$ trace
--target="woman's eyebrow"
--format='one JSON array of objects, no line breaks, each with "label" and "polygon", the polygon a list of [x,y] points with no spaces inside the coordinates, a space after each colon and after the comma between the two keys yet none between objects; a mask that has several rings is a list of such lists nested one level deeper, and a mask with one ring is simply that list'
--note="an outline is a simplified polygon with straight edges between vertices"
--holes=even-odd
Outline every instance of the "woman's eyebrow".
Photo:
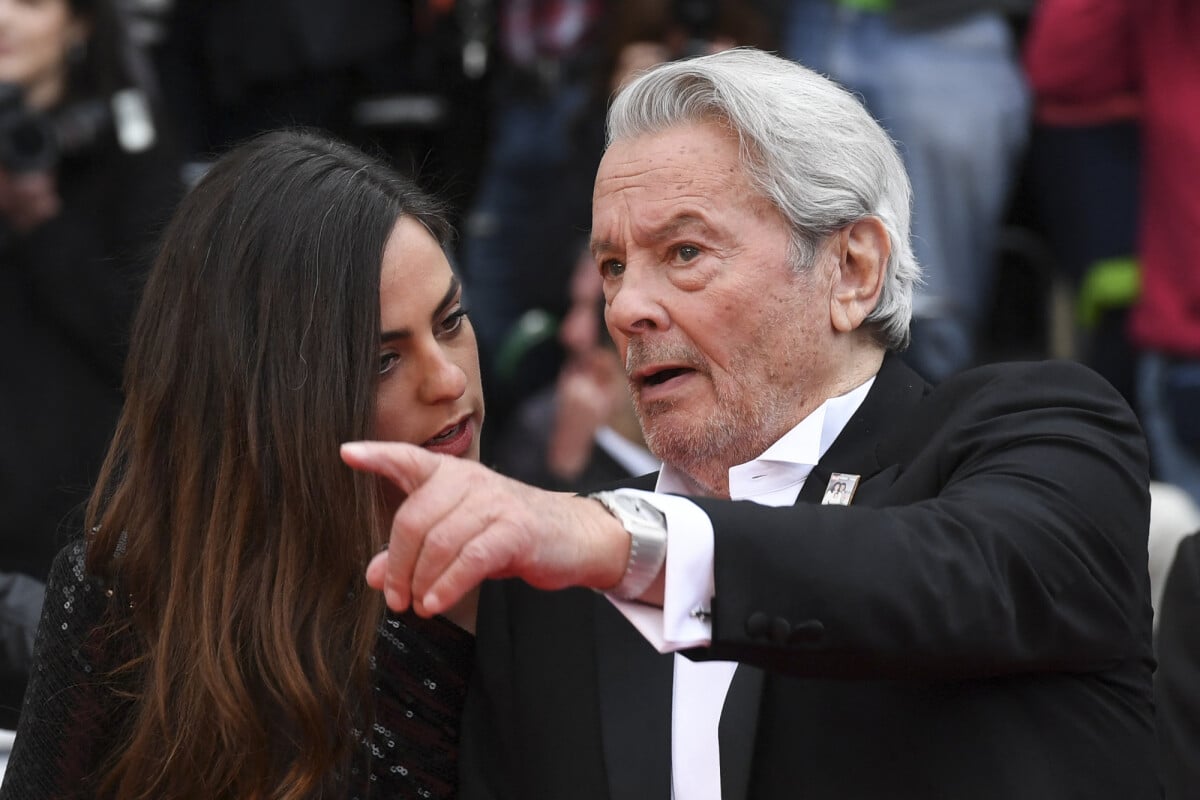
[{"label": "woman's eyebrow", "polygon": [[[435,309],[433,319],[453,303],[461,288],[461,283],[456,276],[451,276],[449,285],[445,293]],[[412,328],[405,327],[397,329],[381,332],[380,339],[382,343],[389,343],[397,340],[412,337]]]}]

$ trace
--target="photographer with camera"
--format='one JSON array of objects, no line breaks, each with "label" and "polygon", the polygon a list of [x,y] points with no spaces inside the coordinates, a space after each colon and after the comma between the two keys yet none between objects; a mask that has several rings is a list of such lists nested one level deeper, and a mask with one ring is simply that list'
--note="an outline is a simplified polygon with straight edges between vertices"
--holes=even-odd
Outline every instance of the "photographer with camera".
[{"label": "photographer with camera", "polygon": [[[53,556],[78,525],[71,521],[94,478],[122,402],[120,386],[126,331],[141,279],[144,252],[180,193],[177,162],[170,153],[153,109],[150,77],[126,38],[122,19],[111,0],[0,0],[0,323],[5,345],[0,361],[0,574],[6,586],[21,575],[43,581]],[[31,613],[5,607],[5,646],[0,648],[0,728],[15,728],[25,682],[24,665],[4,653],[21,652],[21,632],[13,620],[37,619],[38,592],[22,591],[19,598]]]}]

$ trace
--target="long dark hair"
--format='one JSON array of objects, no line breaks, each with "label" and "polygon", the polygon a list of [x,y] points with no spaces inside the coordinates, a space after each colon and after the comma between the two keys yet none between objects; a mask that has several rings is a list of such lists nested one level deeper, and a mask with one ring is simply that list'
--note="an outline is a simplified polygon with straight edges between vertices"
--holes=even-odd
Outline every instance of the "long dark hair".
[{"label": "long dark hair", "polygon": [[398,217],[415,217],[444,243],[448,233],[441,208],[378,161],[311,132],[266,133],[228,152],[183,200],[168,228],[137,314],[125,379],[126,404],[88,510],[88,570],[114,585],[111,642],[128,642],[128,655],[112,673],[114,685],[129,687],[130,716],[102,781],[104,792],[120,797],[300,798],[317,794],[348,757],[349,731],[364,718],[369,656],[382,609],[375,592],[363,591],[363,567],[384,541],[378,486],[339,462],[339,443],[370,436],[378,375],[379,287],[383,249]]}]

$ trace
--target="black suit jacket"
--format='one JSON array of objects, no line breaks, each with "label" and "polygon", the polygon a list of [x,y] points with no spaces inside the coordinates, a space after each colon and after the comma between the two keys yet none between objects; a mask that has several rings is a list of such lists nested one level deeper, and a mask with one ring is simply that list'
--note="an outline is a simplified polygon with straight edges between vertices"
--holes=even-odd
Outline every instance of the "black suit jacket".
[{"label": "black suit jacket", "polygon": [[[962,374],[933,390],[897,359],[888,357],[863,404],[806,482],[796,507],[778,510],[744,502],[697,500],[713,521],[715,541],[713,644],[688,656],[739,661],[720,725],[723,798],[839,798],[1158,798],[1152,690],[1151,618],[1147,572],[1148,482],[1144,443],[1132,412],[1114,390],[1085,367],[1064,363],[989,366]],[[603,596],[584,590],[544,593],[508,580],[485,586],[479,615],[476,671],[465,714],[460,772],[463,798],[594,798],[600,800],[669,799],[672,656],[659,656]],[[833,471],[862,476],[853,506],[818,504]]]}]

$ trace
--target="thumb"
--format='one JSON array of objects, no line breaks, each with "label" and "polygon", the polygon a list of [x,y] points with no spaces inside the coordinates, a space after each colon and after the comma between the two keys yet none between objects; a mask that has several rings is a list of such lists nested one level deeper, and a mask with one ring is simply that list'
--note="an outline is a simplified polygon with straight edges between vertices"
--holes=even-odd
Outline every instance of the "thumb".
[{"label": "thumb", "polygon": [[411,494],[431,477],[437,469],[442,457],[414,445],[396,442],[375,442],[362,441],[345,443],[339,448],[343,462],[356,469],[374,473],[391,481],[406,494]]}]

